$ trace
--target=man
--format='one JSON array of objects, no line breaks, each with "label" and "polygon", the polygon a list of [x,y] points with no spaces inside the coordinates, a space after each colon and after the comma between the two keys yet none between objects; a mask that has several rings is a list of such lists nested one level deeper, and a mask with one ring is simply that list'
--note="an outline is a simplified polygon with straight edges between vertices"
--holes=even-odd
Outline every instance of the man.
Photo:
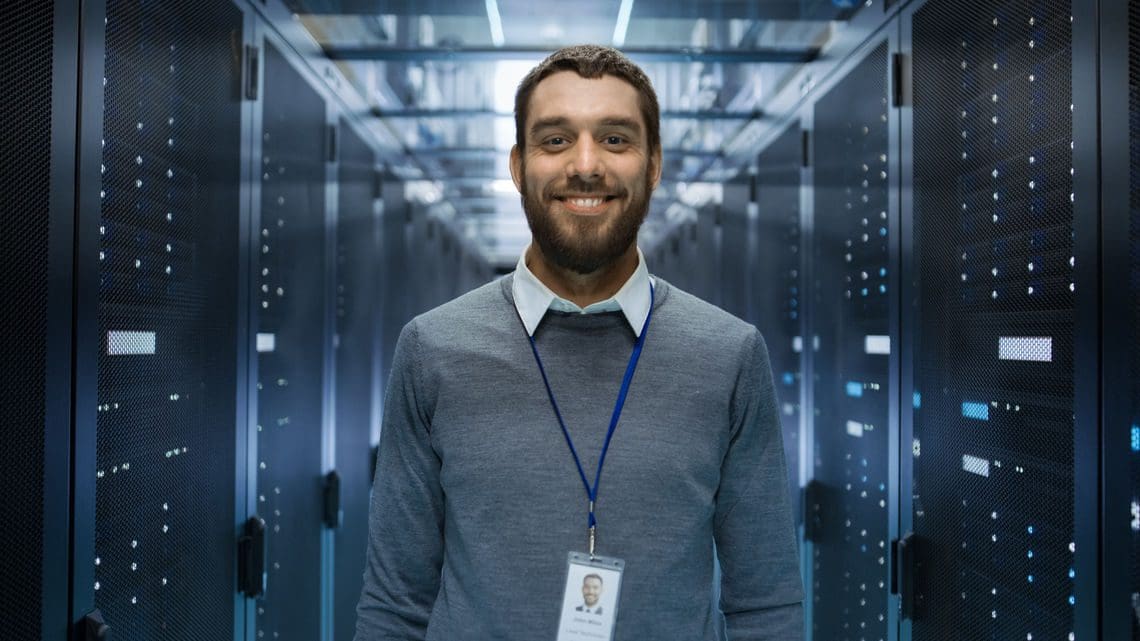
[{"label": "man", "polygon": [[589,574],[584,577],[582,586],[583,604],[576,607],[576,611],[588,614],[595,614],[599,615],[603,613],[603,608],[598,604],[603,588],[603,582],[601,576],[597,574]]},{"label": "man", "polygon": [[[635,239],[662,169],[658,102],[646,75],[618,51],[583,45],[557,51],[523,79],[516,94],[516,142],[509,161],[534,238],[513,273],[412,320],[400,335],[389,383],[370,518],[370,538],[356,640],[554,640],[568,584],[568,560],[576,555],[621,571],[612,639],[703,641],[717,639],[793,641],[803,637],[802,593],[774,390],[765,344],[755,328],[649,275]],[[713,602],[714,545],[722,570],[719,608]]]}]

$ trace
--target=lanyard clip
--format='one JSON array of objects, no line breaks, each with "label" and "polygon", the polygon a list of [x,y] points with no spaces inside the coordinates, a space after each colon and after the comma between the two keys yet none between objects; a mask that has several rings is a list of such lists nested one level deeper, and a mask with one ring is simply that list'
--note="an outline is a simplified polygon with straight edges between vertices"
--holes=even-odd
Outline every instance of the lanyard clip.
[{"label": "lanyard clip", "polygon": [[595,553],[596,543],[596,526],[590,526],[588,529],[588,550],[591,561],[596,559]]}]

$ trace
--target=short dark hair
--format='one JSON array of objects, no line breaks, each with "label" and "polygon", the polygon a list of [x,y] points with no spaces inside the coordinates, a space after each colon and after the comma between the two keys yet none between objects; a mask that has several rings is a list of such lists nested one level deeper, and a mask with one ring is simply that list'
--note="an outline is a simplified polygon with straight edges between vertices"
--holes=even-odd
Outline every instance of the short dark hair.
[{"label": "short dark hair", "polygon": [[649,152],[660,149],[660,110],[657,96],[648,77],[643,70],[618,50],[610,47],[589,44],[566,47],[553,53],[528,73],[520,83],[516,93],[514,110],[516,130],[516,143],[520,150],[524,150],[524,130],[529,109],[529,101],[534,89],[542,80],[555,73],[568,70],[576,72],[579,76],[589,79],[599,78],[605,75],[611,75],[627,82],[635,88],[639,95],[639,108],[645,123]]},{"label": "short dark hair", "polygon": [[595,573],[585,575],[583,579],[583,585],[588,580],[592,578],[597,580],[600,584],[604,583],[601,576]]}]

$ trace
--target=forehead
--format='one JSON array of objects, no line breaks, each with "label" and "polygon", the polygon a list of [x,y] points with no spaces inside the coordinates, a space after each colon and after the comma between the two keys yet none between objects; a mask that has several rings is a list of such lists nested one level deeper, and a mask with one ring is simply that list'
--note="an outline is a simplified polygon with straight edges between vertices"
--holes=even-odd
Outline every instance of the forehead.
[{"label": "forehead", "polygon": [[526,126],[538,121],[558,118],[585,124],[590,122],[613,119],[633,119],[645,126],[640,111],[639,93],[628,81],[607,74],[597,78],[585,78],[572,71],[560,71],[545,78],[536,85],[531,96]]}]

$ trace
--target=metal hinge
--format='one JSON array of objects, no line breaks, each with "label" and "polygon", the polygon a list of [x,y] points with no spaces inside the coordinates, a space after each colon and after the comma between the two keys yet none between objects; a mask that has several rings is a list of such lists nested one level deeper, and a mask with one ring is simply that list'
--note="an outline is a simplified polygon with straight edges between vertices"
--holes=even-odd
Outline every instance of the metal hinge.
[{"label": "metal hinge", "polygon": [[105,622],[100,609],[96,609],[85,616],[81,624],[83,641],[110,641],[111,637],[111,629]]},{"label": "metal hinge", "polygon": [[919,557],[919,539],[913,532],[909,532],[900,539],[892,541],[891,545],[895,568],[891,578],[891,592],[900,596],[900,615],[903,619],[920,620],[924,611],[925,596],[918,586],[918,577],[921,563]]},{"label": "metal hinge", "polygon": [[910,95],[909,72],[909,59],[902,53],[897,52],[892,54],[891,61],[891,81],[892,107],[900,107],[909,102]]},{"label": "metal hinge", "polygon": [[252,516],[244,525],[242,534],[238,539],[238,590],[250,598],[255,598],[265,593],[267,578],[265,563],[265,522],[257,516]]},{"label": "metal hinge", "polygon": [[338,527],[340,522],[340,477],[336,471],[330,471],[325,478],[323,493],[324,502],[323,515],[323,524],[330,529],[334,529]]},{"label": "metal hinge", "polygon": [[258,46],[248,45],[245,48],[245,69],[244,96],[246,100],[256,101],[258,96],[260,61],[260,54]]}]

